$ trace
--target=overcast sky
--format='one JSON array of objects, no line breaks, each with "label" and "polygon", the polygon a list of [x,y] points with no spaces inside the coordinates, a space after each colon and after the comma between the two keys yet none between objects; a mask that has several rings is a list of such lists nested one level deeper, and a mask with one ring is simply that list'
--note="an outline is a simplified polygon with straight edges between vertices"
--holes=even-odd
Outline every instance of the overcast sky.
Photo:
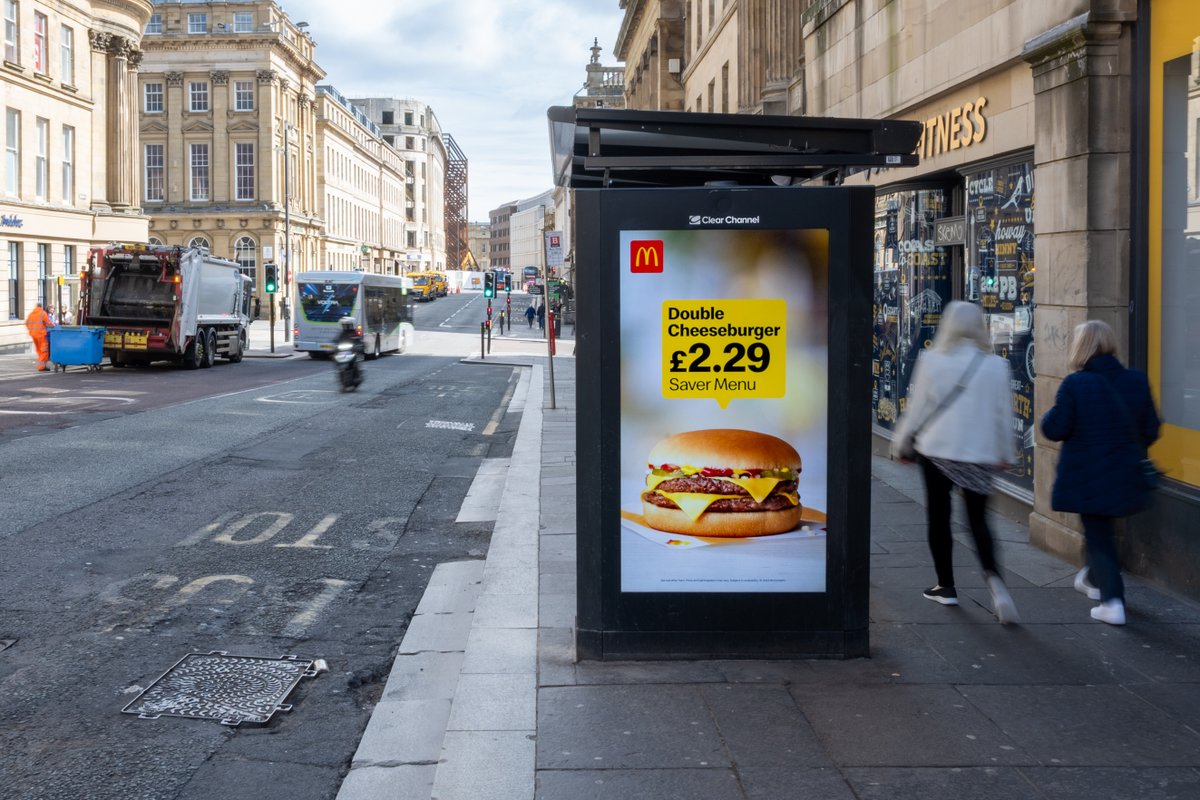
[{"label": "overcast sky", "polygon": [[593,39],[599,39],[602,64],[616,65],[612,49],[623,15],[617,0],[279,0],[293,22],[306,21],[317,45],[316,59],[331,83],[346,97],[412,97],[432,106],[444,132],[451,134],[468,159],[469,220],[486,222],[488,211],[504,203],[530,197],[553,187],[546,110],[551,105],[571,105],[573,95],[582,88]]}]

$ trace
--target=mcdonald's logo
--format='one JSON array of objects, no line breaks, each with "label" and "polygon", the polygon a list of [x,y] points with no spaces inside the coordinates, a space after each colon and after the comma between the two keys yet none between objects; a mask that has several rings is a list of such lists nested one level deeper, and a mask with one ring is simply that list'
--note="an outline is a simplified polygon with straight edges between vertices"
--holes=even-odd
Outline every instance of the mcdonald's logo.
[{"label": "mcdonald's logo", "polygon": [[663,240],[635,240],[630,242],[630,259],[631,273],[663,273],[664,259]]}]

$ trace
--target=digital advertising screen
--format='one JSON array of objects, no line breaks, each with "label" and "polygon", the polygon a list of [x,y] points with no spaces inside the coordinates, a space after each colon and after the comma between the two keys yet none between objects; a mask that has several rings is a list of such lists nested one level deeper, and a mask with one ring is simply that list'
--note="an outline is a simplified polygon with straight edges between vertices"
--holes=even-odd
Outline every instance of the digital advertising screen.
[{"label": "digital advertising screen", "polygon": [[620,587],[622,592],[825,592],[826,583],[829,320],[829,236],[827,230],[649,229],[620,232]]}]

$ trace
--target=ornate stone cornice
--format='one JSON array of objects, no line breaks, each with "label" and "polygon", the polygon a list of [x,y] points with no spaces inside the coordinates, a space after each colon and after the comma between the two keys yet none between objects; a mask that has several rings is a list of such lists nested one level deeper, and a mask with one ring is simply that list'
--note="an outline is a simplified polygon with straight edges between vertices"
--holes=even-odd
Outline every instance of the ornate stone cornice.
[{"label": "ornate stone cornice", "polygon": [[168,86],[182,86],[183,82],[183,72],[166,72],[164,75]]},{"label": "ornate stone cornice", "polygon": [[128,66],[132,69],[137,69],[139,68],[144,56],[144,51],[139,49],[132,49],[128,56]]},{"label": "ornate stone cornice", "polygon": [[127,60],[131,52],[135,49],[135,45],[133,41],[124,37],[114,35],[110,36],[108,52],[113,58]]},{"label": "ornate stone cornice", "polygon": [[105,53],[109,51],[111,41],[113,37],[112,34],[105,32],[92,29],[89,29],[88,34],[91,47],[93,51]]},{"label": "ornate stone cornice", "polygon": [[257,78],[259,84],[270,84],[276,80],[277,74],[274,70],[258,70],[256,74]]},{"label": "ornate stone cornice", "polygon": [[213,85],[218,86],[222,86],[227,85],[229,76],[227,71],[214,70],[210,72],[210,79]]},{"label": "ornate stone cornice", "polygon": [[286,92],[289,88],[290,82],[287,78],[281,77],[277,80],[281,91]]},{"label": "ornate stone cornice", "polygon": [[301,92],[297,98],[299,107],[303,109],[308,107],[313,101],[313,97],[307,93]]}]

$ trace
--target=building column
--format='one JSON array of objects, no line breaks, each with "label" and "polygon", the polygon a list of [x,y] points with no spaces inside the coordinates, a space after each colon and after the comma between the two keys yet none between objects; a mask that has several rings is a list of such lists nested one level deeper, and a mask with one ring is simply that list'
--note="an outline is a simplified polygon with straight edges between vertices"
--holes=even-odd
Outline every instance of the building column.
[{"label": "building column", "polygon": [[108,123],[109,115],[106,99],[109,77],[108,70],[108,56],[112,35],[106,32],[89,29],[88,36],[90,45],[92,88],[94,97],[106,100],[94,107],[100,114],[93,113],[92,132],[92,152],[97,155],[92,166],[93,174],[90,203],[93,211],[111,211],[109,200],[109,174],[110,168],[108,158],[100,158],[98,154],[107,153],[112,145]]},{"label": "building column", "polygon": [[132,41],[124,37],[109,36],[108,56],[106,60],[107,89],[105,98],[107,139],[106,159],[107,165],[106,187],[108,200],[114,210],[126,211],[136,206],[133,189],[132,157],[137,140],[137,125],[138,115],[131,101],[132,91],[129,64],[131,55],[136,49]]},{"label": "building column", "polygon": [[210,106],[213,124],[212,152],[210,158],[211,183],[210,187],[212,202],[221,203],[228,203],[234,195],[232,189],[233,157],[228,134],[229,110],[229,72],[221,70],[214,70],[209,72],[210,90]]},{"label": "building column", "polygon": [[[1035,416],[1038,420],[1053,403],[1059,383],[1069,373],[1068,352],[1073,326],[1088,319],[1102,319],[1112,326],[1120,341],[1127,341],[1130,321],[1130,293],[1131,147],[1129,126],[1115,121],[1132,119],[1132,23],[1136,7],[1134,0],[1121,0],[1113,11],[1085,13],[1029,41],[1023,56],[1032,65],[1034,84],[1035,163],[1037,186],[1035,222],[1038,271],[1035,293],[1037,304],[1034,335],[1036,351]],[[1039,437],[1035,453],[1035,503],[1029,522],[1031,543],[1076,563],[1083,547],[1078,516],[1053,511],[1049,506],[1060,447]]]},{"label": "building column", "polygon": [[167,72],[163,75],[165,83],[165,100],[168,132],[164,150],[164,171],[165,175],[164,196],[164,203],[169,205],[184,203],[188,198],[188,185],[190,170],[182,129],[185,97],[183,89],[183,72]]}]

